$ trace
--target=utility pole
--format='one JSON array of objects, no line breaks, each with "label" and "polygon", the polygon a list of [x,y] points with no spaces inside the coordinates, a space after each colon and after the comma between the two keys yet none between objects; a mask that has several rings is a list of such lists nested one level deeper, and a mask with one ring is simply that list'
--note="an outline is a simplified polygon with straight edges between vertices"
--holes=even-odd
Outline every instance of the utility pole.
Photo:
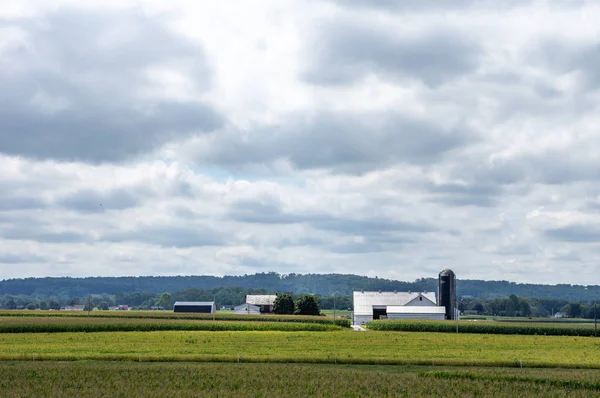
[{"label": "utility pole", "polygon": [[594,304],[595,320],[595,337],[597,337],[597,303]]},{"label": "utility pole", "polygon": [[90,316],[91,306],[91,294],[89,294],[88,297],[88,305],[87,303],[88,311],[88,317]]},{"label": "utility pole", "polygon": [[214,310],[213,313],[213,321],[215,321],[216,311],[217,306],[216,305],[216,294],[214,294],[213,299]]},{"label": "utility pole", "polygon": [[333,322],[335,326],[336,321],[335,323],[336,317],[336,298],[335,294],[333,294],[333,298],[334,302],[333,301],[334,307],[334,312],[333,316],[334,322]]}]

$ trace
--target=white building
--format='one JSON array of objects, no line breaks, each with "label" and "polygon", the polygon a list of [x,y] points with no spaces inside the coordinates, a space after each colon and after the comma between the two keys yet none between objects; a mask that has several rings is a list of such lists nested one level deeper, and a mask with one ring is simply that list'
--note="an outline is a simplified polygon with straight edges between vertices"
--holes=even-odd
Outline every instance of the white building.
[{"label": "white building", "polygon": [[261,313],[260,308],[259,306],[246,303],[245,303],[234,307],[234,314],[258,315]]},{"label": "white building", "polygon": [[271,313],[273,310],[274,303],[276,299],[277,295],[246,295],[245,299],[245,303],[260,307],[260,313]]},{"label": "white building", "polygon": [[436,305],[436,297],[434,292],[378,292],[357,291],[353,292],[354,312],[353,324],[364,324],[375,319],[408,319],[412,318],[441,320],[445,319],[445,308]]}]

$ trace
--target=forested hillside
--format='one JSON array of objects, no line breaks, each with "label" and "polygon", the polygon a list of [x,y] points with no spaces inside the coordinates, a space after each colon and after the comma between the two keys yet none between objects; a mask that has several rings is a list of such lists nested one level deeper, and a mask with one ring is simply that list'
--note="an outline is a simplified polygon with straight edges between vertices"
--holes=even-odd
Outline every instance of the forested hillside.
[{"label": "forested hillside", "polygon": [[[437,291],[437,278],[424,278],[411,282],[406,282],[347,274],[294,274],[282,275],[272,272],[240,276],[226,276],[222,277],[208,276],[143,276],[139,277],[39,278],[12,279],[0,281],[0,295],[23,295],[39,297],[84,297],[90,294],[116,294],[141,292],[156,293],[182,291],[189,288],[202,289],[213,289],[221,287],[261,289],[268,292],[286,292],[316,294],[323,296],[350,296],[354,290],[411,291]],[[520,284],[504,281],[461,280],[457,279],[457,295],[462,296],[470,296],[476,298],[485,298],[506,297],[512,295],[523,297],[560,299],[571,301],[591,301],[600,299],[600,286]]]}]

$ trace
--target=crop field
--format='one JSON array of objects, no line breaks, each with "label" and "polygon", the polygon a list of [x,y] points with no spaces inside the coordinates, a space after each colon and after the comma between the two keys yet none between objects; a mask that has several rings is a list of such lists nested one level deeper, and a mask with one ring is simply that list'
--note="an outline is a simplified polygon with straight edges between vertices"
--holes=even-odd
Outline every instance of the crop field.
[{"label": "crop field", "polygon": [[352,364],[479,365],[483,366],[600,368],[600,339],[588,337],[496,335],[400,332],[355,332],[345,329],[330,332],[262,331],[170,331],[136,332],[60,333],[0,333],[0,360],[75,360],[92,359],[142,361],[201,361],[246,362],[345,363]]},{"label": "crop field", "polygon": [[[571,336],[594,336],[596,333],[594,323],[584,324],[558,323],[526,322],[509,322],[485,321],[459,321],[458,328],[460,333],[503,334],[540,335]],[[366,323],[370,330],[384,331],[436,332],[445,332],[456,333],[456,324],[453,322],[421,320],[377,320]]]},{"label": "crop field", "polygon": [[262,397],[303,397],[310,396],[333,397],[370,397],[435,396],[448,397],[503,396],[507,397],[522,396],[585,397],[598,395],[600,387],[600,377],[597,371],[583,371],[549,370],[538,373],[522,371],[517,374],[494,369],[465,369],[422,367],[399,367],[331,365],[264,364],[147,363],[91,362],[0,362],[0,387],[4,396],[34,397],[49,396],[63,397],[70,396],[102,397],[111,396],[129,397],[134,396],[164,397],[209,396]]},{"label": "crop field", "polygon": [[85,318],[63,317],[29,317],[25,318],[7,317],[0,317],[0,333],[30,333],[87,332],[147,331],[170,330],[183,330],[192,331],[196,330],[215,331],[256,331],[260,330],[267,331],[325,331],[340,330],[341,326],[336,326],[331,323],[327,324],[287,322],[262,322],[250,321],[242,322],[220,321],[176,319],[141,319],[97,317]]},{"label": "crop field", "polygon": [[[246,321],[259,322],[311,323],[320,324],[334,324],[333,318],[324,316],[308,316],[286,315],[263,314],[259,315],[250,315],[227,313],[208,314],[198,313],[179,313],[155,311],[93,311],[89,313],[82,311],[13,311],[15,310],[3,311],[0,310],[0,319],[17,318],[27,319],[28,318],[64,318],[71,319],[75,318],[98,319],[115,318],[124,319],[128,318],[133,319],[163,319],[210,321],[214,320],[221,321],[231,321],[242,322]],[[335,324],[344,327],[350,327],[350,321],[347,319],[336,319]]]},{"label": "crop field", "polygon": [[558,396],[581,397],[600,396],[600,338],[576,336],[562,336],[384,331],[355,332],[348,328],[333,325],[332,319],[322,324],[323,317],[311,317],[303,321],[283,322],[291,317],[271,317],[277,321],[256,321],[251,317],[238,322],[231,313],[226,320],[193,314],[132,313],[115,316],[100,315],[91,317],[76,315],[42,316],[37,312],[22,312],[26,315],[0,316],[0,387],[3,396],[236,396],[247,397],[282,396],[494,396]]}]

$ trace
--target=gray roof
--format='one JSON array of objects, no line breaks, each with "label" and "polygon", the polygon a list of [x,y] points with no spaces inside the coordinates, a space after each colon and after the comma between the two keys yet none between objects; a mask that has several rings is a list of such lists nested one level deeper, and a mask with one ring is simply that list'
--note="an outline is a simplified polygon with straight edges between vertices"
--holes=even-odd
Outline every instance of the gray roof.
[{"label": "gray roof", "polygon": [[211,306],[215,304],[215,302],[213,301],[208,302],[192,301],[178,301],[174,303],[174,306]]},{"label": "gray roof", "polygon": [[259,305],[274,305],[275,299],[276,299],[276,295],[247,295],[246,298],[246,303],[250,304]]}]

